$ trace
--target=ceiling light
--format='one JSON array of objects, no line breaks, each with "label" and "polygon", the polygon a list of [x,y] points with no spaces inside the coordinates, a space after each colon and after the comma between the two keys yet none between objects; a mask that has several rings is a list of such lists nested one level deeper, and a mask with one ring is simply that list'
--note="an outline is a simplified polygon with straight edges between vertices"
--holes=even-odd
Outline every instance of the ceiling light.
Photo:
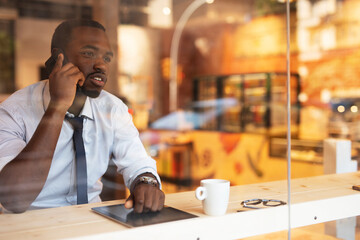
[{"label": "ceiling light", "polygon": [[168,7],[164,7],[162,11],[164,15],[170,15],[171,13],[171,9]]},{"label": "ceiling light", "polygon": [[353,107],[352,105],[350,109],[352,113],[357,113],[358,111],[358,107],[355,105],[353,105]]},{"label": "ceiling light", "polygon": [[337,111],[341,113],[345,112],[345,107],[343,105],[339,105],[337,108]]}]

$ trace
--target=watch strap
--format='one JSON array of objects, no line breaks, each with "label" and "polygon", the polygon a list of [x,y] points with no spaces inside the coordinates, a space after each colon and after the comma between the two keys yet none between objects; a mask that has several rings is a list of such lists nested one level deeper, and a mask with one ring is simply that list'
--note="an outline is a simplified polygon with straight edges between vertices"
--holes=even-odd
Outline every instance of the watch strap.
[{"label": "watch strap", "polygon": [[130,192],[133,192],[137,185],[142,184],[147,184],[151,185],[155,187],[159,187],[159,183],[154,175],[150,173],[145,173],[136,177],[136,179],[134,181],[130,190]]}]

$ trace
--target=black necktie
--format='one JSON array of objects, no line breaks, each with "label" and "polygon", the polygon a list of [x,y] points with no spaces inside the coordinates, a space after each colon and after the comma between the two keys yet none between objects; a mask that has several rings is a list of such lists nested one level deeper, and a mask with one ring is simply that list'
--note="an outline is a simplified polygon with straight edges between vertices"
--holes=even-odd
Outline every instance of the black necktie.
[{"label": "black necktie", "polygon": [[67,116],[66,119],[70,122],[74,129],[74,133],[73,138],[75,150],[76,160],[76,170],[77,192],[77,204],[83,204],[88,203],[87,188],[87,174],[86,159],[84,146],[82,134],[83,126],[83,118],[81,117],[74,117],[72,118]]}]

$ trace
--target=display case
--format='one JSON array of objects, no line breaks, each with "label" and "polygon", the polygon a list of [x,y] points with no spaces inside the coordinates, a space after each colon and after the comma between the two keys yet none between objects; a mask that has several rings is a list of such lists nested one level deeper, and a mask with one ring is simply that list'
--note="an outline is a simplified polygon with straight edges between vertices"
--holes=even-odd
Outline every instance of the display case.
[{"label": "display case", "polygon": [[[323,141],[319,140],[291,139],[291,161],[297,161],[306,162],[314,164],[323,164]],[[287,160],[287,138],[278,138],[274,137],[270,138],[269,145],[269,156],[273,158],[277,158]]]},{"label": "display case", "polygon": [[[198,114],[200,120],[199,129],[232,132],[243,132],[270,133],[273,135],[281,135],[286,132],[287,94],[287,73],[251,73],[249,74],[243,74],[216,76],[202,76],[194,79],[194,106],[193,110]],[[290,74],[291,102],[291,123],[295,132],[300,120],[300,104],[298,97],[300,90],[299,74]]]},{"label": "display case", "polygon": [[218,98],[219,94],[219,86],[220,82],[219,82],[217,77],[213,76],[206,76],[202,78],[202,81],[195,81],[196,83],[194,87],[195,90],[194,93],[196,100],[193,105],[194,112],[199,113],[199,117],[201,129],[217,129],[219,122],[216,115],[217,108],[217,104],[216,102]]}]

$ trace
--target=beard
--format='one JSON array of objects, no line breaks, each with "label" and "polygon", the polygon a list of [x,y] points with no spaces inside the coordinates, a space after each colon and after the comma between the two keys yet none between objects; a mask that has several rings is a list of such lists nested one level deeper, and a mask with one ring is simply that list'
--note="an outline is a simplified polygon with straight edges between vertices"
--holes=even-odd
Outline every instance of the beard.
[{"label": "beard", "polygon": [[82,87],[78,85],[77,86],[77,94],[82,94],[87,96],[91,98],[97,98],[100,94],[101,91],[94,90],[90,90],[86,88]]}]

